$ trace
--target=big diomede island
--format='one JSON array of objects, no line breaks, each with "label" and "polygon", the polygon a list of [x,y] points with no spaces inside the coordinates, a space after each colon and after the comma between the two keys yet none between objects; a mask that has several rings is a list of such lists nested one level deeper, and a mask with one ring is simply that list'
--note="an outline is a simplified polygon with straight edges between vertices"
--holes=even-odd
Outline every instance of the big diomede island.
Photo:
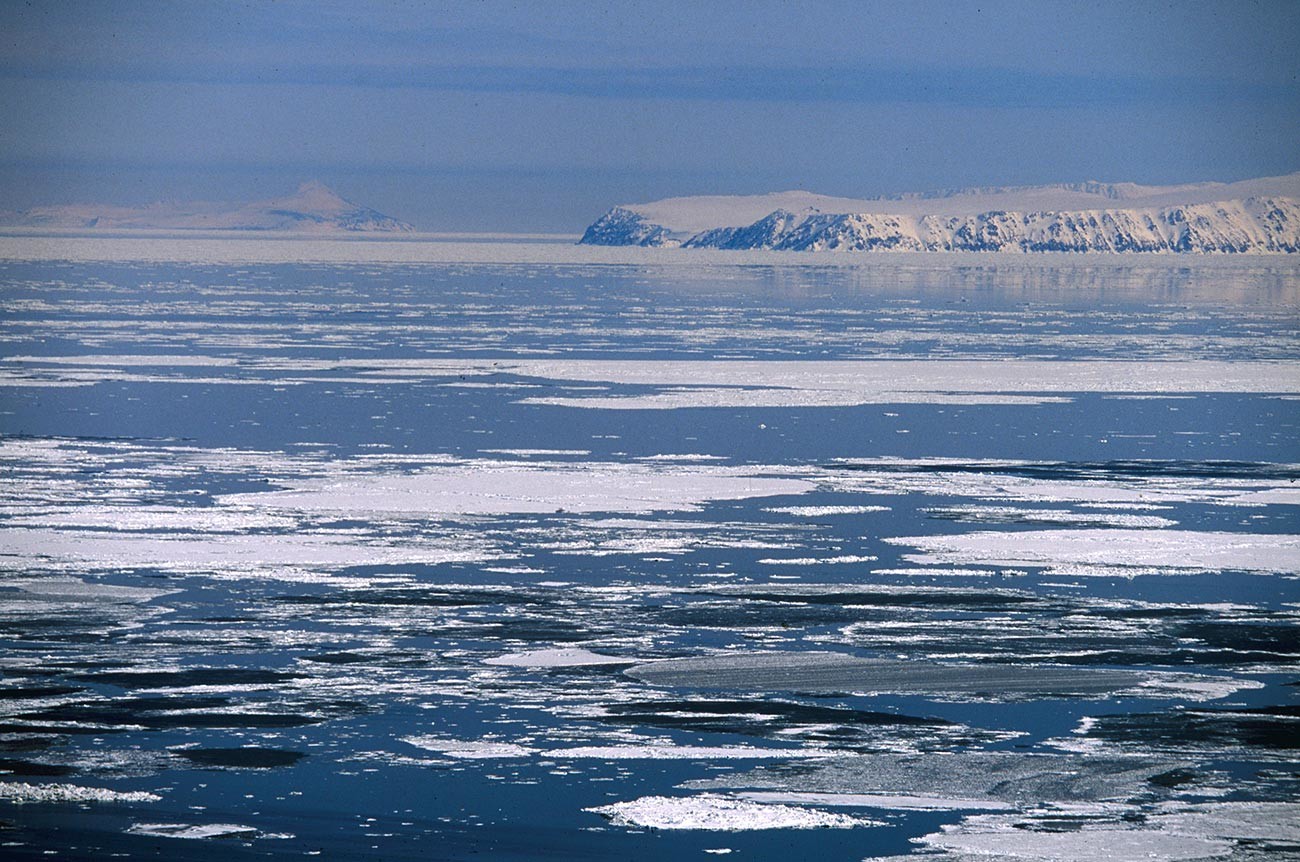
[{"label": "big diomede island", "polygon": [[1175,253],[1294,253],[1300,250],[1300,172],[1287,175],[1228,183],[1213,182],[1168,186],[1092,182],[1037,186],[968,188],[858,200],[794,191],[748,196],[694,196],[615,206],[588,227],[580,242],[591,245],[826,251],[1170,252]]}]

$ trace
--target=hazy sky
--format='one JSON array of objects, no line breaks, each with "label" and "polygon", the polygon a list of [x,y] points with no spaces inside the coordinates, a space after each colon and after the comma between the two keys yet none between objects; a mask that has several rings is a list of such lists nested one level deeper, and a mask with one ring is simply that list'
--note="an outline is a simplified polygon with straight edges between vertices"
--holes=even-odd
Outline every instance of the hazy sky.
[{"label": "hazy sky", "polygon": [[750,193],[797,188],[850,197],[963,185],[1036,183],[1096,179],[1151,183],[1238,179],[1300,170],[1300,3],[920,2],[580,2],[332,3],[16,2],[0,0],[0,208],[75,201],[141,203],[160,198],[244,199],[288,192],[302,179],[320,178],[348,197],[433,230],[579,230],[611,204],[698,193]]}]

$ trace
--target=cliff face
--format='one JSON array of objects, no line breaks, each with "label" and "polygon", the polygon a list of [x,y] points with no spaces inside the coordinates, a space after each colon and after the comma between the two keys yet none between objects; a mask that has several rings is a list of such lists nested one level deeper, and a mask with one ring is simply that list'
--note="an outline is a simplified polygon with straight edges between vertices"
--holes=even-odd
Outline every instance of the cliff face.
[{"label": "cliff face", "polygon": [[[727,219],[726,200],[741,201],[735,211],[752,213],[765,198],[685,198],[634,207],[616,207],[590,227],[581,242],[590,244],[816,251],[961,251],[1054,252],[1293,253],[1300,251],[1300,196],[1277,194],[1207,200],[1216,193],[1300,186],[1300,175],[1223,186],[1215,184],[1162,188],[1091,183],[1016,189],[976,189],[866,201],[849,201],[806,195],[811,201],[863,205],[854,211],[830,212],[811,205],[798,212],[779,207],[750,223],[684,231],[672,222],[698,225],[702,218]],[[981,202],[1071,202],[1085,208],[1039,209],[1002,208],[973,211]],[[798,201],[799,192],[767,197]]]},{"label": "cliff face", "polygon": [[643,216],[622,207],[614,207],[586,229],[579,244],[615,246],[655,246],[678,245],[671,238],[670,231],[662,226],[650,223]]}]

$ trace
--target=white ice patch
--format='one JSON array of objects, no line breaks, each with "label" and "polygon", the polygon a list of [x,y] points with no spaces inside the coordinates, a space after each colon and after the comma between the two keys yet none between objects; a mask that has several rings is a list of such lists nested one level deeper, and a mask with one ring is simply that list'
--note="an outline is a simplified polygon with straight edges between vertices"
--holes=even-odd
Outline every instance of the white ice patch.
[{"label": "white ice patch", "polygon": [[583,809],[607,817],[614,825],[659,829],[726,831],[738,831],[778,829],[845,828],[882,825],[876,822],[851,816],[786,805],[766,804],[715,794],[701,794],[687,797],[649,796],[630,801]]},{"label": "white ice patch", "polygon": [[1225,856],[1231,853],[1233,844],[1225,840],[1136,829],[1089,829],[1067,832],[1042,832],[1023,830],[986,832],[951,831],[922,836],[920,842],[932,848],[975,856],[1038,860],[1045,862],[1150,862],[1154,860],[1196,860]]},{"label": "white ice patch", "polygon": [[8,518],[8,525],[70,529],[103,528],[123,532],[146,531],[227,532],[241,532],[272,529],[281,530],[295,528],[297,521],[291,518],[241,510],[234,507],[224,508],[212,507],[109,506],[87,505],[70,510]]},{"label": "white ice patch", "polygon": [[459,759],[511,759],[537,757],[554,760],[688,760],[692,761],[817,759],[829,756],[833,752],[812,748],[762,748],[747,746],[693,746],[655,743],[579,746],[560,748],[543,748],[496,740],[463,740],[428,735],[405,737],[402,741],[419,748]]},{"label": "white ice patch", "polygon": [[512,743],[487,740],[460,740],[431,736],[404,737],[402,741],[419,748],[440,753],[458,759],[512,759],[529,757],[537,753],[537,749]]},{"label": "white ice patch", "polygon": [[1268,841],[1289,844],[1300,843],[1300,802],[1216,802],[1208,804],[1182,805],[1175,803],[1168,805],[1169,813],[1162,813],[1149,819],[1150,823],[1163,831],[1195,836],[1210,836],[1255,841]]},{"label": "white ice patch", "polygon": [[178,592],[174,590],[132,587],[87,581],[71,577],[53,576],[55,577],[7,579],[0,581],[0,589],[11,589],[42,600],[70,603],[143,603]]},{"label": "white ice patch", "polygon": [[615,409],[667,409],[689,407],[762,407],[843,406],[878,403],[1023,404],[1061,401],[1060,393],[1300,393],[1300,375],[1290,363],[1266,361],[1233,362],[1205,360],[1168,361],[922,360],[538,360],[500,363],[498,371],[551,380],[594,382],[630,386],[658,386],[662,391],[650,394],[578,395],[526,398],[524,403]]},{"label": "white ice patch", "polygon": [[738,792],[739,797],[759,802],[825,806],[832,807],[860,807],[903,810],[1015,810],[1017,806],[994,799],[969,799],[935,796],[886,794],[773,791]]},{"label": "white ice patch", "polygon": [[[1122,809],[1108,811],[1093,805],[1052,804],[1025,815],[976,815],[917,840],[925,846],[967,859],[972,856],[1040,860],[1044,862],[1146,862],[1151,859],[1172,860],[1210,859],[1232,855],[1237,840],[1262,844],[1260,851],[1267,854],[1272,843],[1288,848],[1300,840],[1300,804],[1292,802],[1215,802],[1199,803],[1166,802],[1145,813],[1141,826],[1124,827],[1114,824],[1114,818]],[[1084,821],[1080,830],[1066,831],[1034,829],[1038,817],[1050,818],[1061,816],[1106,816],[1106,820]]]},{"label": "white ice patch", "polygon": [[701,746],[650,745],[585,746],[569,748],[551,749],[544,752],[544,756],[550,758],[616,760],[771,760],[818,759],[831,756],[834,752],[818,749],[786,748],[760,748],[748,746]]},{"label": "white ice patch", "polygon": [[866,555],[841,555],[828,557],[771,558],[765,558],[757,560],[758,564],[771,565],[802,566],[812,566],[861,563],[877,561],[878,557]]},{"label": "white ice patch", "polygon": [[430,517],[444,515],[575,512],[644,512],[694,509],[709,501],[804,493],[814,487],[810,481],[762,475],[760,471],[720,467],[662,468],[614,463],[517,465],[472,464],[435,468],[413,475],[362,476],[340,481],[292,481],[293,490],[225,495],[222,504],[301,512],[418,514]]},{"label": "white ice patch", "polygon": [[[974,498],[983,501],[1008,501],[1018,503],[1067,503],[1092,508],[1127,509],[1135,511],[1152,510],[1183,503],[1256,507],[1282,501],[1297,492],[1287,480],[1265,476],[1253,477],[1193,476],[1170,474],[1106,474],[1051,477],[1051,464],[1029,461],[876,458],[851,460],[851,469],[830,468],[820,481],[826,490],[877,495],[919,495]],[[1017,472],[1026,468],[1043,469],[1044,475],[1034,476]]]},{"label": "white ice patch", "polygon": [[92,566],[103,568],[130,568],[149,567],[181,572],[197,571],[242,574],[268,573],[285,568],[335,569],[367,565],[430,564],[461,562],[484,562],[498,556],[467,539],[454,540],[432,537],[384,541],[344,531],[266,535],[118,533],[15,528],[0,531],[0,568],[29,569],[43,565],[53,568]]},{"label": "white ice patch", "polygon": [[259,837],[259,832],[256,828],[235,824],[214,824],[196,825],[169,823],[137,823],[126,829],[129,833],[149,836],[192,840],[213,839],[243,839]]},{"label": "white ice patch", "polygon": [[143,803],[160,801],[162,797],[154,793],[142,791],[115,791],[107,789],[67,784],[35,784],[19,782],[0,782],[0,800],[21,804],[28,803]]},{"label": "white ice patch", "polygon": [[1176,525],[1176,521],[1165,517],[1150,515],[1114,514],[1053,509],[1035,509],[1015,507],[964,505],[921,510],[930,515],[964,522],[1009,523],[1042,523],[1084,526],[1108,526],[1130,528],[1162,528]]},{"label": "white ice patch", "polygon": [[591,454],[591,450],[581,449],[535,449],[522,448],[518,449],[484,449],[480,451],[486,454],[499,454],[525,458],[559,456],[587,456]]},{"label": "white ice patch", "polygon": [[1166,571],[1172,573],[1232,570],[1293,575],[1300,574],[1300,536],[1170,530],[1079,529],[1012,532],[985,531],[956,535],[885,538],[888,543],[916,547],[921,553],[904,555],[910,562],[925,565],[1039,566],[1074,575],[1089,574],[1088,567],[1103,567],[1105,575]]},{"label": "white ice patch", "polygon": [[830,506],[797,506],[765,508],[761,510],[768,513],[787,514],[798,517],[819,517],[883,512],[890,511],[892,507],[877,505],[835,505]]},{"label": "white ice patch", "polygon": [[560,648],[535,650],[504,655],[486,659],[484,664],[526,668],[554,668],[628,664],[634,664],[641,660],[601,654],[579,648]]}]

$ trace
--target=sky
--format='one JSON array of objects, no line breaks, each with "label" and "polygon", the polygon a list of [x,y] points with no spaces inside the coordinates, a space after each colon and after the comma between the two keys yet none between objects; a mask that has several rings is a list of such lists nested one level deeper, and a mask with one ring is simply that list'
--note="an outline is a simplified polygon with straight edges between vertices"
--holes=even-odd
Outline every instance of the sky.
[{"label": "sky", "polygon": [[1300,3],[1292,2],[845,2],[718,0],[631,2],[203,2],[0,2],[0,209],[82,201],[137,205],[156,200],[247,200],[286,194],[307,179],[320,179],[347,197],[430,230],[578,232],[611,205],[693,194],[747,194],[799,189],[852,198],[949,187],[1103,180],[1160,184],[1276,175],[1300,170]]}]

